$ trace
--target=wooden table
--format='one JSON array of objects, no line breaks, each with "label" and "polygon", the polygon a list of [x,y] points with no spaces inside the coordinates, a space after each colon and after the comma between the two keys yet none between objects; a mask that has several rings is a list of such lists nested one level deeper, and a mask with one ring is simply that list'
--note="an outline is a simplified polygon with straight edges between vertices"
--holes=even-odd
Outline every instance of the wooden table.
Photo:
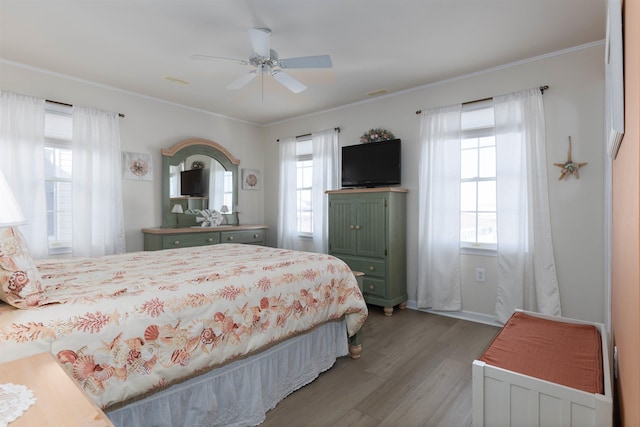
[{"label": "wooden table", "polygon": [[91,401],[50,353],[40,353],[35,355],[0,364],[0,384],[9,383],[24,385],[33,391],[36,402],[17,419],[9,424],[10,427],[47,426],[60,426],[71,427],[76,426],[91,427],[114,426],[111,422],[92,400]]}]

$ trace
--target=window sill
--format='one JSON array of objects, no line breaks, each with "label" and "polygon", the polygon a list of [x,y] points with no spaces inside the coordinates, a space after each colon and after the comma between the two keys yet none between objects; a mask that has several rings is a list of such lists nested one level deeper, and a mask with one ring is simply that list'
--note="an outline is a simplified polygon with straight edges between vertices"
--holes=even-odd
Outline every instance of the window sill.
[{"label": "window sill", "polygon": [[496,248],[469,246],[460,246],[460,255],[471,255],[482,256],[497,257],[497,250]]},{"label": "window sill", "polygon": [[48,252],[49,256],[63,256],[72,254],[72,249],[71,247],[67,245],[55,244],[51,244],[48,248]]}]

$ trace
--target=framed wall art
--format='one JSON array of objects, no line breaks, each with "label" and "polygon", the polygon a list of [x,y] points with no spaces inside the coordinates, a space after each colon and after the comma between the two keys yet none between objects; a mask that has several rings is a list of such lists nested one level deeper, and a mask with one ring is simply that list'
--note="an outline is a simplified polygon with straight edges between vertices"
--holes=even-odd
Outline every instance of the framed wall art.
[{"label": "framed wall art", "polygon": [[616,157],[624,134],[624,91],[623,58],[622,15],[622,6],[620,0],[607,0],[607,25],[605,47],[605,120],[608,155],[613,159]]},{"label": "framed wall art", "polygon": [[142,153],[123,152],[123,179],[135,180],[152,181],[152,160],[150,154]]},{"label": "framed wall art", "polygon": [[261,188],[261,184],[260,173],[257,169],[242,169],[242,189],[249,190],[257,190]]}]

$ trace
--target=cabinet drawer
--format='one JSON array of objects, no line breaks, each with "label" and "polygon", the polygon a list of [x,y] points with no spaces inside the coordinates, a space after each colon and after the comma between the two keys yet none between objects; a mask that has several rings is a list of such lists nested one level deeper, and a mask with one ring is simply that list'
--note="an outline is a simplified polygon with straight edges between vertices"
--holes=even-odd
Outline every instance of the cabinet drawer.
[{"label": "cabinet drawer", "polygon": [[162,237],[163,244],[163,248],[167,249],[172,248],[177,248],[208,245],[220,243],[220,233],[216,232],[207,233],[199,232],[197,233],[166,235]]},{"label": "cabinet drawer", "polygon": [[384,260],[378,260],[344,256],[339,256],[339,258],[346,262],[353,271],[359,271],[365,273],[366,276],[385,277],[385,272],[386,272]]},{"label": "cabinet drawer", "polygon": [[381,297],[386,297],[386,291],[385,280],[381,279],[364,276],[363,283],[363,291],[362,289],[364,295],[373,295]]},{"label": "cabinet drawer", "polygon": [[261,229],[257,230],[228,231],[220,232],[220,243],[232,243],[255,244],[264,244],[265,238],[265,231]]}]

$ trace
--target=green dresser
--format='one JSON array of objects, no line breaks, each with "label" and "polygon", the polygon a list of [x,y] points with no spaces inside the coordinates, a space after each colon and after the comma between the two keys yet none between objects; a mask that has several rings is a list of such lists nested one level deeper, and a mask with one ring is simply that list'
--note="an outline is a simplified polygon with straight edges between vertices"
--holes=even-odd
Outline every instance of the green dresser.
[{"label": "green dresser", "polygon": [[223,243],[237,243],[261,245],[266,245],[266,231],[268,227],[265,225],[249,225],[245,226],[230,226],[207,228],[195,227],[197,228],[148,228],[142,229],[144,236],[144,250],[149,251],[174,248],[188,247],[209,245]]},{"label": "green dresser", "polygon": [[407,300],[406,283],[406,194],[409,190],[393,187],[383,188],[336,190],[327,192],[329,199],[329,253],[345,261],[353,271],[363,272],[362,284],[364,297],[367,303],[384,307],[385,315],[392,315],[395,304],[405,309]]}]

